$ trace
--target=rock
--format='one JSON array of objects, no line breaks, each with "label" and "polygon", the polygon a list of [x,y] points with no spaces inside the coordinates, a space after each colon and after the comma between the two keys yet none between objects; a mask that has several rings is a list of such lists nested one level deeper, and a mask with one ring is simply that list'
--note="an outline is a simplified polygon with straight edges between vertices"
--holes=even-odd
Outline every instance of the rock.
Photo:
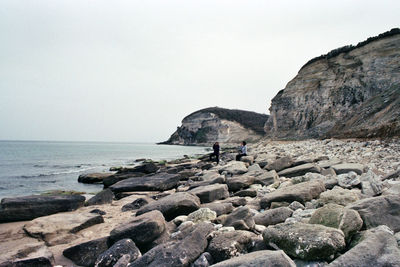
[{"label": "rock", "polygon": [[388,174],[383,177],[382,176],[382,181],[384,180],[391,179],[395,179],[399,177],[400,177],[400,168],[396,169],[398,170],[392,172]]},{"label": "rock", "polygon": [[300,176],[304,175],[309,172],[318,173],[322,172],[321,171],[321,169],[317,164],[313,163],[308,163],[306,164],[305,164],[282,170],[283,171],[279,171],[278,174],[279,176],[290,177]]},{"label": "rock", "polygon": [[199,171],[197,170],[181,170],[183,171],[179,171],[178,174],[179,174],[181,178],[180,180],[186,181],[187,180],[191,177],[195,176],[195,174]]},{"label": "rock", "polygon": [[108,237],[103,237],[101,238],[82,243],[68,248],[63,251],[63,255],[67,258],[71,260],[76,264],[80,266],[94,266],[95,262],[99,255],[106,251],[108,248],[107,243]]},{"label": "rock", "polygon": [[208,244],[207,237],[214,229],[212,225],[208,223],[199,223],[194,226],[191,232],[186,235],[182,240],[169,242],[158,245],[147,252],[140,258],[130,264],[130,267],[158,267],[181,266],[187,266],[198,258],[205,250]]},{"label": "rock", "polygon": [[362,164],[352,163],[343,163],[341,164],[334,165],[331,167],[335,170],[336,174],[343,174],[351,172],[355,172],[356,174],[360,175],[364,172],[364,168],[365,168]]},{"label": "rock", "polygon": [[341,164],[343,162],[339,159],[330,159],[332,160],[327,160],[318,162],[318,164],[321,168],[328,169],[335,165]]},{"label": "rock", "polygon": [[96,205],[100,205],[104,204],[111,203],[114,197],[114,196],[113,192],[109,189],[105,189],[98,193],[93,197],[86,201],[84,205],[87,206]]},{"label": "rock", "polygon": [[338,175],[337,177],[339,186],[343,187],[344,188],[351,188],[360,185],[361,181],[359,176],[354,172],[350,171],[350,172]]},{"label": "rock", "polygon": [[228,177],[226,180],[227,185],[229,189],[229,191],[237,191],[248,187],[252,184],[253,184],[255,180],[254,176],[245,175],[242,175],[238,176]]},{"label": "rock", "polygon": [[112,185],[110,188],[114,193],[119,192],[144,191],[165,191],[176,187],[180,180],[180,176],[176,174],[159,173],[151,176],[136,177],[123,180]]},{"label": "rock", "polygon": [[136,177],[141,177],[146,175],[143,173],[134,173],[136,172],[131,173],[127,172],[129,173],[117,173],[108,177],[103,179],[103,182],[104,188],[107,188],[114,184],[123,180],[124,180]]},{"label": "rock", "polygon": [[226,172],[230,175],[238,175],[246,173],[248,170],[244,162],[238,161],[233,161],[229,162],[220,168],[219,171],[221,173]]},{"label": "rock", "polygon": [[253,217],[250,210],[247,206],[243,206],[243,207],[236,208],[232,213],[228,215],[224,223],[222,224],[225,226],[232,226],[237,230],[252,230],[255,224]]},{"label": "rock", "polygon": [[230,203],[235,207],[244,206],[248,203],[247,202],[246,198],[242,197],[234,196],[220,201],[220,203]]},{"label": "rock", "polygon": [[400,195],[400,182],[399,184],[395,184],[391,186],[382,192],[382,195]]},{"label": "rock", "polygon": [[361,229],[363,222],[360,216],[357,211],[343,207],[343,206],[331,203],[324,206],[316,210],[311,217],[309,221],[310,224],[320,224],[325,226],[334,228],[342,230],[345,236],[346,240],[350,240],[351,236]]},{"label": "rock", "polygon": [[189,189],[192,189],[197,187],[210,185],[215,184],[220,184],[225,183],[226,179],[225,180],[225,176],[219,175],[215,178],[210,180],[206,180],[198,182],[191,183]]},{"label": "rock", "polygon": [[124,254],[126,255],[121,256],[117,262],[112,266],[114,267],[127,267],[131,260],[130,259],[130,255],[128,254]]},{"label": "rock", "polygon": [[136,217],[130,221],[119,226],[113,229],[110,233],[109,239],[112,244],[122,239],[128,238],[135,242],[138,247],[148,244],[160,236],[165,231],[166,227],[166,222],[161,212],[157,210],[153,210],[142,215]]},{"label": "rock", "polygon": [[257,190],[255,189],[244,189],[246,190],[241,190],[235,193],[234,196],[245,197],[256,197],[257,195]]},{"label": "rock", "polygon": [[191,213],[187,216],[187,220],[195,223],[211,221],[215,220],[217,216],[216,212],[211,210],[208,208],[201,208]]},{"label": "rock", "polygon": [[200,199],[201,203],[207,203],[212,202],[216,200],[228,198],[229,197],[228,186],[225,184],[214,184],[210,185],[197,187],[189,191],[189,193],[196,195]]},{"label": "rock", "polygon": [[180,215],[187,215],[192,212],[200,208],[200,199],[196,196],[189,193],[183,192],[179,192],[162,198],[154,202],[149,203],[137,211],[136,215],[140,215],[153,210],[157,210],[161,211],[165,218],[169,221]]},{"label": "rock", "polygon": [[345,206],[359,200],[359,197],[357,193],[352,190],[346,189],[336,186],[331,190],[321,193],[320,198],[319,196],[318,202],[322,204],[323,205],[330,203],[334,203],[336,204]]},{"label": "rock", "polygon": [[119,170],[118,169],[118,174],[123,173],[142,173],[149,174],[157,172],[159,169],[159,167],[153,162],[146,162],[141,165],[137,166],[136,166],[132,168],[131,167],[127,168],[123,168]]},{"label": "rock", "polygon": [[345,253],[329,264],[330,267],[353,266],[394,266],[400,267],[400,249],[399,249],[395,238],[390,230],[384,226],[379,226],[379,227],[371,229],[362,233],[360,242],[355,246]]},{"label": "rock", "polygon": [[266,243],[271,246],[277,246],[290,256],[306,260],[331,260],[335,258],[335,254],[345,248],[345,241],[343,231],[321,225],[315,224],[307,224],[298,222],[296,223],[283,223],[267,227],[263,234],[263,238]]},{"label": "rock", "polygon": [[183,215],[179,216],[176,217],[172,220],[176,226],[178,226],[187,221],[187,217],[189,216]]},{"label": "rock", "polygon": [[254,157],[252,156],[244,156],[240,159],[242,162],[249,163],[247,164],[252,165],[254,162]]},{"label": "rock", "polygon": [[276,172],[275,170],[271,170],[271,171],[263,173],[259,175],[255,176],[255,178],[254,183],[255,183],[267,186],[272,184],[277,183],[279,186],[280,181],[279,180],[279,176]]},{"label": "rock", "polygon": [[206,170],[208,171],[203,171],[201,176],[200,177],[202,181],[211,181],[217,178],[220,178],[221,176],[217,170]]},{"label": "rock", "polygon": [[329,176],[334,177],[337,175],[334,169],[332,168],[328,168],[326,169],[322,169],[321,171],[321,175],[325,176]]},{"label": "rock", "polygon": [[55,214],[43,217],[37,218],[25,224],[23,228],[29,235],[38,238],[42,239],[50,246],[67,243],[74,239],[70,234],[76,233],[84,229],[96,224],[103,223],[104,221],[103,217],[98,214],[87,212],[83,212],[79,213],[69,213]]},{"label": "rock", "polygon": [[271,202],[275,202],[279,201],[290,202],[297,201],[301,203],[304,203],[319,196],[323,192],[325,191],[325,187],[323,182],[319,180],[315,180],[313,181],[305,182],[279,189],[270,193],[266,194],[266,196],[261,199],[260,203],[261,207],[265,209],[269,207]]},{"label": "rock", "polygon": [[268,171],[274,170],[277,172],[290,167],[293,165],[294,161],[291,156],[287,156],[280,158],[270,163],[266,166],[265,165],[265,169],[270,170]]},{"label": "rock", "polygon": [[291,210],[295,211],[294,210],[300,209],[304,210],[305,209],[304,205],[298,202],[298,201],[294,201],[288,206]]},{"label": "rock", "polygon": [[296,264],[281,250],[277,251],[267,250],[263,250],[254,252],[242,255],[220,262],[211,266],[216,267],[224,267],[251,266],[267,266],[292,267],[296,267]]},{"label": "rock", "polygon": [[104,179],[113,175],[115,173],[90,173],[88,174],[83,174],[78,177],[78,182],[83,183],[91,184],[96,183],[102,183]]},{"label": "rock", "polygon": [[361,181],[362,193],[370,197],[376,196],[381,194],[383,190],[383,184],[380,176],[376,175],[373,171],[369,170],[368,172],[361,175],[360,179]]},{"label": "rock", "polygon": [[214,262],[210,253],[206,252],[202,253],[204,254],[199,255],[201,256],[190,266],[193,267],[206,267],[210,266]]},{"label": "rock", "polygon": [[256,224],[263,225],[265,226],[272,225],[284,222],[287,218],[291,216],[293,212],[293,210],[287,207],[280,207],[274,209],[268,210],[253,217]]},{"label": "rock", "polygon": [[211,210],[216,212],[217,216],[221,216],[220,215],[229,213],[233,211],[233,207],[232,203],[219,203],[213,202],[215,203],[211,203],[203,204],[200,206],[203,208],[208,208]]},{"label": "rock", "polygon": [[134,242],[130,239],[123,239],[118,241],[107,250],[98,256],[95,263],[95,267],[110,267],[114,266],[123,255],[129,255],[129,262],[133,262],[135,260],[139,257],[141,257],[141,253],[140,251],[136,246]]},{"label": "rock", "polygon": [[123,212],[128,211],[135,210],[139,209],[144,206],[151,202],[155,201],[154,200],[148,197],[141,197],[136,199],[132,202],[124,205],[121,209]]},{"label": "rock", "polygon": [[257,235],[251,232],[247,231],[233,231],[229,232],[217,232],[215,236],[211,240],[207,249],[207,250],[211,255],[215,263],[222,261],[250,252],[254,245],[254,241],[259,237]]},{"label": "rock", "polygon": [[[263,172],[262,168],[258,165],[260,164],[255,163],[248,167],[248,172],[250,173],[254,173]],[[242,160],[243,162],[243,158],[242,156]]]},{"label": "rock", "polygon": [[83,206],[84,205],[85,197],[80,195],[55,195],[47,196],[33,195],[29,196],[10,198],[2,198],[0,206],[0,223],[5,222],[20,221],[31,220],[35,218],[60,212],[71,211]]},{"label": "rock", "polygon": [[32,267],[30,266],[39,267],[50,267],[54,266],[54,257],[52,252],[45,246],[41,247],[36,250],[35,246],[31,247],[27,247],[23,249],[16,251],[17,260],[14,257],[10,258],[5,262],[0,261],[0,267]]},{"label": "rock", "polygon": [[380,225],[385,225],[392,229],[395,233],[396,232],[400,231],[400,196],[392,195],[385,195],[387,196],[382,196],[363,199],[356,202],[352,204],[347,206],[347,208],[357,210],[364,222],[364,226],[368,229],[376,227]]}]

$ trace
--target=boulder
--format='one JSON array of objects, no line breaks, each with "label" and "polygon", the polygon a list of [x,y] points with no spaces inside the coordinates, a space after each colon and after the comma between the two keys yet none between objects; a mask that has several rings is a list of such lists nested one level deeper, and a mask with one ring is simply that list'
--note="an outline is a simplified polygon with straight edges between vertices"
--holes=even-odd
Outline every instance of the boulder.
[{"label": "boulder", "polygon": [[207,237],[214,229],[212,225],[208,223],[199,223],[194,226],[191,232],[187,233],[183,239],[178,241],[173,241],[161,244],[153,248],[147,252],[141,257],[129,265],[131,267],[159,267],[182,266],[189,266],[189,264],[195,261],[204,251],[207,247],[208,244]]},{"label": "boulder", "polygon": [[231,226],[235,228],[237,230],[250,230],[254,228],[255,223],[252,214],[250,210],[247,206],[243,206],[243,207],[236,208],[233,212],[226,217],[226,219],[223,224],[225,226]]},{"label": "boulder", "polygon": [[314,180],[312,181],[306,182],[282,188],[267,194],[261,199],[260,204],[263,209],[268,208],[272,202],[290,202],[297,201],[303,204],[307,201],[318,197],[321,193],[325,191],[325,187],[323,182],[319,180]]},{"label": "boulder", "polygon": [[213,264],[213,262],[214,262],[210,253],[206,252],[204,252],[204,253],[200,255],[200,257],[196,259],[196,261],[190,266],[193,267],[207,267]]},{"label": "boulder", "polygon": [[67,258],[71,260],[76,264],[80,266],[94,266],[97,258],[104,252],[108,249],[107,243],[108,237],[103,237],[101,238],[82,243],[68,248],[63,251],[63,255]]},{"label": "boulder", "polygon": [[248,187],[252,184],[253,184],[255,180],[254,176],[246,175],[238,175],[236,176],[229,177],[226,179],[226,183],[229,189],[229,191],[237,191]]},{"label": "boulder", "polygon": [[165,191],[173,188],[177,186],[180,180],[180,176],[176,174],[159,173],[154,175],[149,176],[137,177],[126,179],[113,184],[110,188],[114,193],[119,192],[146,191]]},{"label": "boulder", "polygon": [[187,216],[187,220],[192,222],[195,223],[211,221],[215,220],[217,216],[216,212],[211,210],[208,208],[201,208],[191,213]]},{"label": "boulder", "polygon": [[226,260],[237,256],[243,254],[250,252],[254,245],[255,240],[259,237],[252,232],[240,230],[239,231],[221,232],[217,232],[215,236],[210,240],[207,250],[211,255],[215,263]]},{"label": "boulder", "polygon": [[379,226],[379,227],[371,229],[362,233],[358,244],[336,259],[327,266],[331,267],[352,266],[382,266],[400,267],[400,250],[392,231],[385,226]]},{"label": "boulder", "polygon": [[143,173],[137,173],[133,172],[135,173],[117,173],[108,177],[104,178],[103,181],[104,188],[107,188],[116,183],[120,181],[125,180],[130,178],[139,177],[141,177],[147,175]]},{"label": "boulder", "polygon": [[288,207],[292,210],[294,211],[298,209],[302,209],[303,210],[305,209],[304,205],[297,201],[293,201]]},{"label": "boulder", "polygon": [[215,203],[211,203],[203,204],[200,206],[203,208],[208,208],[211,210],[216,212],[217,216],[221,216],[220,215],[229,213],[233,211],[233,207],[232,203],[219,203],[213,202]]},{"label": "boulder", "polygon": [[265,169],[270,170],[268,171],[274,170],[277,172],[278,172],[284,169],[288,168],[292,166],[294,162],[293,158],[289,156],[285,156],[285,157],[280,158],[270,163],[265,166]]},{"label": "boulder", "polygon": [[130,239],[123,239],[118,241],[108,249],[97,257],[95,264],[96,267],[111,267],[115,265],[121,257],[125,255],[129,255],[129,262],[133,262],[139,257],[141,257],[141,252],[136,246],[134,242]]},{"label": "boulder", "polygon": [[369,170],[367,173],[363,173],[360,178],[361,181],[362,193],[370,197],[376,196],[381,194],[383,190],[383,185],[381,176],[377,175],[373,171]]},{"label": "boulder", "polygon": [[220,262],[216,264],[212,265],[212,267],[230,267],[247,266],[252,267],[261,266],[292,267],[296,267],[296,264],[281,250],[277,251],[269,250],[263,250],[254,252],[242,255]]},{"label": "boulder", "polygon": [[359,200],[359,196],[355,191],[347,189],[344,189],[340,187],[336,186],[331,190],[326,191],[322,193],[321,194],[318,200],[318,202],[322,204],[323,205],[330,203],[332,203],[345,206]]},{"label": "boulder", "polygon": [[99,205],[111,203],[114,197],[114,196],[113,192],[109,189],[105,189],[98,193],[94,196],[85,202],[84,206]]},{"label": "boulder", "polygon": [[264,170],[256,163],[248,167],[248,172],[251,173],[265,172],[265,170]]},{"label": "boulder", "polygon": [[305,174],[310,172],[315,173],[320,173],[321,171],[321,167],[314,163],[308,163],[306,164],[300,165],[280,171],[278,173],[279,176],[290,177],[300,176],[305,175]]},{"label": "boulder", "polygon": [[267,186],[276,183],[280,183],[279,179],[279,175],[277,174],[275,170],[270,170],[272,171],[262,173],[256,176],[255,177],[254,183],[263,185]]},{"label": "boulder", "polygon": [[284,222],[287,218],[291,217],[293,210],[287,207],[281,207],[273,209],[272,209],[258,214],[253,217],[256,224],[266,226],[273,225]]},{"label": "boulder", "polygon": [[311,217],[309,221],[310,224],[320,224],[325,226],[334,228],[342,230],[345,236],[346,240],[350,240],[351,236],[360,230],[363,224],[363,222],[360,216],[357,211],[343,207],[343,206],[331,203],[324,206],[316,210]]},{"label": "boulder", "polygon": [[[54,266],[54,258],[53,254],[45,245],[41,246],[29,246],[22,248],[18,247],[13,249],[17,258],[9,257],[4,263],[0,258],[0,267],[29,267],[33,266],[42,267],[50,267]],[[5,256],[4,254],[1,256]]]},{"label": "boulder", "polygon": [[215,184],[220,184],[225,183],[226,179],[225,180],[225,176],[221,175],[219,175],[215,178],[210,180],[206,180],[197,182],[191,183],[189,189],[192,189],[197,187],[210,185]]},{"label": "boulder", "polygon": [[71,211],[83,206],[84,205],[85,197],[80,195],[51,195],[49,196],[33,195],[29,196],[10,198],[2,198],[0,206],[0,223],[7,222],[31,220],[38,217],[49,215],[60,212]]},{"label": "boulder", "polygon": [[231,197],[223,200],[218,201],[221,203],[230,203],[235,207],[243,206],[247,204],[247,202],[246,198],[242,197],[234,196],[235,197]]},{"label": "boulder", "polygon": [[257,196],[257,190],[255,189],[251,189],[251,188],[249,189],[241,190],[235,193],[234,196],[245,197],[252,197],[252,198]]},{"label": "boulder", "polygon": [[344,163],[331,166],[334,170],[335,170],[336,174],[342,174],[351,172],[355,172],[356,174],[360,175],[364,172],[365,166],[361,164],[353,163]]},{"label": "boulder", "polygon": [[267,227],[267,228],[263,233],[263,239],[269,246],[278,247],[290,256],[306,260],[333,260],[337,252],[338,252],[345,248],[345,241],[343,232],[340,230],[316,224],[307,224],[298,222],[296,223],[283,223]]},{"label": "boulder", "polygon": [[75,238],[69,234],[76,233],[84,229],[96,224],[103,223],[104,221],[103,217],[98,214],[87,212],[82,212],[80,213],[65,213],[55,214],[43,217],[37,218],[25,224],[23,228],[29,235],[38,238],[43,239],[49,246],[60,244],[65,244]]},{"label": "boulder", "polygon": [[227,172],[229,175],[238,175],[246,173],[248,170],[245,163],[240,161],[232,161],[223,166],[219,169],[219,173]]},{"label": "boulder", "polygon": [[109,239],[110,243],[114,243],[119,240],[128,238],[135,242],[136,245],[140,246],[148,244],[160,236],[165,231],[166,227],[166,222],[161,212],[157,210],[154,210],[149,212],[142,215],[136,217],[130,221],[126,223],[120,225],[111,231]]},{"label": "boulder", "polygon": [[88,174],[83,174],[78,177],[78,182],[83,183],[91,184],[98,183],[102,183],[104,179],[113,175],[115,173],[90,173]]},{"label": "boulder", "polygon": [[128,211],[135,210],[139,209],[144,206],[151,202],[155,202],[154,201],[152,198],[146,197],[141,197],[136,199],[132,202],[124,205],[121,209],[123,212]]},{"label": "boulder", "polygon": [[351,171],[350,172],[338,175],[337,178],[339,186],[343,187],[344,188],[350,188],[358,186],[361,183],[360,176],[358,176],[355,172]]},{"label": "boulder", "polygon": [[138,210],[136,214],[140,215],[153,210],[157,210],[161,211],[165,218],[169,221],[180,215],[187,215],[192,212],[200,208],[200,199],[196,196],[186,192],[179,192],[162,198],[156,201],[150,203]]},{"label": "boulder", "polygon": [[122,169],[118,170],[118,174],[123,173],[142,173],[149,174],[157,172],[159,170],[159,166],[158,166],[153,162],[144,162],[144,163],[138,166],[133,167],[129,167],[121,168]]},{"label": "boulder", "polygon": [[364,222],[364,226],[368,229],[376,227],[380,225],[385,225],[392,229],[395,233],[396,232],[400,231],[400,196],[396,195],[385,195],[387,196],[382,196],[363,199],[356,202],[346,207],[356,210],[360,215]]},{"label": "boulder", "polygon": [[400,183],[396,184],[391,185],[389,188],[388,188],[382,192],[382,195],[400,195]]},{"label": "boulder", "polygon": [[243,162],[248,163],[246,164],[252,165],[254,162],[254,157],[252,156],[244,156],[239,159]]},{"label": "boulder", "polygon": [[216,200],[228,198],[229,197],[228,186],[225,184],[211,184],[213,185],[209,185],[197,187],[187,192],[194,194],[200,199],[201,203],[207,203],[212,202]]}]

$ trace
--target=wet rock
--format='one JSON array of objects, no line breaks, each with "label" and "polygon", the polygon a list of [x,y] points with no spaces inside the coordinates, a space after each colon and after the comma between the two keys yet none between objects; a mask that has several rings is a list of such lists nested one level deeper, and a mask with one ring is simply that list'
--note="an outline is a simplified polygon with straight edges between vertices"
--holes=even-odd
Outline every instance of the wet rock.
[{"label": "wet rock", "polygon": [[211,210],[216,212],[217,216],[221,216],[220,215],[229,213],[233,211],[233,207],[232,203],[219,203],[213,202],[215,203],[211,203],[203,204],[200,206],[203,208],[208,208]]},{"label": "wet rock", "polygon": [[286,202],[290,202],[297,201],[301,203],[305,203],[305,202],[317,197],[323,192],[325,191],[325,187],[323,182],[319,180],[315,180],[313,181],[305,182],[279,189],[270,193],[266,194],[266,196],[261,199],[260,204],[262,208],[268,208],[272,202],[282,201]]},{"label": "wet rock", "polygon": [[395,233],[396,232],[400,231],[400,196],[392,195],[385,195],[387,196],[382,196],[363,199],[356,202],[352,204],[347,206],[347,208],[357,210],[364,222],[364,226],[368,229],[376,227],[380,225],[385,225],[392,229]]},{"label": "wet rock", "polygon": [[284,169],[288,168],[292,166],[294,162],[293,158],[289,156],[285,156],[285,157],[280,158],[270,163],[266,166],[265,165],[265,169],[270,170],[268,171],[274,170],[277,172],[278,172]]},{"label": "wet rock", "polygon": [[48,196],[32,195],[34,196],[29,196],[10,198],[2,198],[0,206],[0,222],[6,222],[30,220],[39,217],[49,215],[60,212],[71,211],[83,206],[84,205],[85,197],[80,195],[54,195]]},{"label": "wet rock", "polygon": [[300,176],[305,175],[305,174],[310,172],[315,173],[320,173],[321,171],[321,167],[314,163],[309,163],[305,164],[283,170],[278,172],[278,174],[279,176],[290,177]]},{"label": "wet rock", "polygon": [[85,202],[84,206],[99,205],[110,203],[113,201],[114,196],[113,192],[109,189],[105,189],[98,193],[94,196]]},{"label": "wet rock", "polygon": [[191,193],[195,195],[200,199],[201,203],[208,203],[212,202],[216,200],[228,198],[229,197],[228,186],[225,184],[212,184],[214,185],[210,185],[197,187],[189,191],[189,193]]},{"label": "wet rock", "polygon": [[215,220],[217,216],[216,212],[211,210],[208,208],[201,208],[191,213],[187,216],[187,220],[192,222],[195,223],[211,221]]},{"label": "wet rock", "polygon": [[356,174],[361,175],[364,171],[365,166],[361,164],[353,163],[344,163],[331,166],[331,167],[335,170],[336,174],[342,174],[351,172],[355,172]]},{"label": "wet rock", "polygon": [[113,175],[115,173],[90,173],[88,174],[83,174],[78,177],[78,182],[83,183],[91,184],[96,183],[102,183],[103,181],[103,179],[107,178]]},{"label": "wet rock", "polygon": [[95,263],[98,256],[108,249],[107,243],[108,237],[103,237],[98,239],[82,243],[68,248],[63,251],[63,255],[67,258],[71,260],[76,264],[80,266],[94,266]]},{"label": "wet rock", "polygon": [[235,228],[237,230],[252,230],[255,224],[252,214],[250,210],[247,206],[243,206],[243,207],[236,208],[232,213],[227,216],[225,222],[222,224],[225,226],[231,226]]},{"label": "wet rock", "polygon": [[162,198],[154,202],[149,203],[137,211],[136,215],[140,215],[153,210],[157,210],[161,211],[165,218],[169,221],[180,215],[187,215],[192,212],[200,208],[200,199],[196,196],[189,193],[183,192],[179,192]]},{"label": "wet rock", "polygon": [[355,191],[347,189],[344,189],[340,187],[336,186],[331,190],[321,193],[320,198],[319,196],[318,202],[322,204],[323,205],[330,203],[334,203],[336,204],[345,206],[359,200],[359,196]]},{"label": "wet rock", "polygon": [[290,267],[294,267],[297,265],[281,250],[277,251],[269,250],[261,250],[259,251],[253,252],[229,259],[218,263],[211,266],[216,267],[227,267],[248,266],[269,266]]},{"label": "wet rock", "polygon": [[265,226],[272,225],[284,222],[284,221],[292,215],[293,211],[293,210],[287,207],[281,207],[279,208],[272,209],[261,213],[253,217],[256,224]]},{"label": "wet rock", "polygon": [[146,191],[165,191],[176,187],[180,180],[180,176],[176,174],[159,173],[151,176],[136,177],[123,180],[112,185],[110,188],[114,193],[119,192]]},{"label": "wet rock", "polygon": [[136,246],[134,242],[130,239],[123,239],[118,241],[108,249],[97,257],[95,264],[95,267],[110,267],[114,266],[123,255],[129,255],[129,262],[132,262],[142,255],[140,251]]},{"label": "wet rock", "polygon": [[277,246],[291,256],[306,260],[331,260],[335,258],[335,254],[345,248],[345,241],[343,232],[340,230],[316,224],[307,224],[298,222],[296,223],[283,223],[267,227],[263,234],[264,241],[270,246]]},{"label": "wet rock", "polygon": [[360,176],[358,176],[355,172],[351,171],[350,172],[338,175],[337,177],[338,181],[338,184],[342,187],[347,189],[350,188],[358,186],[361,183]]}]

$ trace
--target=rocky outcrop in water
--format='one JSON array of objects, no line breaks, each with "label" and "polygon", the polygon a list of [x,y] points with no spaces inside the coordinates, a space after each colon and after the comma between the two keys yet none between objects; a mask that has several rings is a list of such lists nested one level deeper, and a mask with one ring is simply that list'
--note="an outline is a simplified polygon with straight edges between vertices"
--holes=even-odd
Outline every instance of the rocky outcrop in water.
[{"label": "rocky outcrop in water", "polygon": [[238,143],[244,140],[253,141],[259,139],[264,135],[264,131],[263,127],[268,118],[268,115],[247,111],[226,109],[216,107],[212,108],[208,108],[197,111],[189,115],[182,120],[182,125],[171,136],[164,144],[194,145],[197,144],[207,144],[215,142],[234,143]]},{"label": "rocky outcrop in water", "polygon": [[371,38],[354,46],[347,46],[334,50],[327,54],[311,60],[301,68],[296,77],[288,83],[286,87],[273,98],[270,109],[270,117],[264,128],[269,137],[292,139],[338,137],[342,138],[355,137],[383,137],[400,135],[400,29],[394,29],[375,37]]}]

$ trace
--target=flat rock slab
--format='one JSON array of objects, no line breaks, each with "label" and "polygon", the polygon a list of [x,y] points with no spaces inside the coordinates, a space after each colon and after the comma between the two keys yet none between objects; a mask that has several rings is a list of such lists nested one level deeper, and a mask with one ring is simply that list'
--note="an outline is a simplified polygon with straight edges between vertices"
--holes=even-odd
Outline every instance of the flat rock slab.
[{"label": "flat rock slab", "polygon": [[310,172],[313,173],[320,173],[322,169],[317,164],[313,163],[309,163],[305,164],[283,170],[278,172],[278,174],[279,176],[290,177],[300,176],[305,175],[305,174]]},{"label": "flat rock slab", "polygon": [[145,191],[163,191],[171,189],[177,186],[180,180],[180,175],[174,174],[161,173],[149,176],[136,177],[123,180],[112,185],[110,188],[114,193],[119,192]]},{"label": "flat rock slab", "polygon": [[293,210],[287,207],[278,207],[280,208],[271,209],[257,215],[253,217],[256,224],[266,226],[278,224],[283,222],[293,214]]},{"label": "flat rock slab", "polygon": [[343,232],[340,230],[316,224],[307,224],[298,222],[296,223],[285,223],[269,226],[263,233],[263,238],[267,245],[273,246],[277,246],[290,256],[306,260],[334,260],[335,254],[345,248],[345,240]]},{"label": "flat rock slab", "polygon": [[396,195],[387,195],[385,196],[373,197],[360,200],[346,207],[356,210],[360,215],[363,220],[365,227],[368,229],[376,227],[380,225],[385,225],[392,229],[395,233],[396,232],[400,231],[400,196]]},{"label": "flat rock slab", "polygon": [[192,194],[185,192],[179,192],[162,198],[156,201],[150,203],[146,205],[137,211],[136,215],[140,215],[153,210],[158,210],[164,215],[165,219],[169,221],[180,215],[187,215],[196,210],[200,208],[200,199],[196,196]]},{"label": "flat rock slab", "polygon": [[243,206],[243,207],[236,208],[231,214],[227,215],[227,216],[223,223],[224,226],[231,226],[235,228],[237,230],[250,230],[254,228],[255,223],[250,210],[247,206]]},{"label": "flat rock slab", "polygon": [[103,179],[107,178],[113,175],[115,173],[91,173],[87,174],[83,174],[78,177],[78,182],[83,183],[91,184],[96,183],[103,183]]},{"label": "flat rock slab", "polygon": [[95,264],[96,267],[110,267],[115,266],[119,259],[125,255],[129,255],[129,261],[127,262],[132,262],[142,255],[140,251],[136,246],[134,242],[130,239],[122,239],[117,242],[108,249],[97,257]]},{"label": "flat rock slab", "polygon": [[216,200],[228,198],[229,196],[228,188],[226,184],[211,184],[213,185],[209,185],[197,187],[189,191],[189,193],[191,193],[199,197],[202,204],[203,203],[208,203],[212,202]]},{"label": "flat rock slab", "polygon": [[46,196],[34,195],[32,196],[28,196],[12,198],[5,198],[1,200],[0,209],[0,222],[7,222],[31,220],[38,217],[45,216],[60,212],[71,211],[83,206],[85,201],[85,197],[80,195],[56,195]]},{"label": "flat rock slab", "polygon": [[104,252],[108,249],[107,240],[108,242],[108,237],[104,237],[97,239],[82,243],[68,248],[63,251],[63,255],[67,258],[71,260],[76,264],[80,266],[88,266],[86,267],[94,266],[97,258]]},{"label": "flat rock slab", "polygon": [[247,174],[238,176],[240,175],[229,177],[226,180],[226,184],[228,185],[229,191],[237,191],[248,187],[255,182],[255,178],[254,176],[246,175]]},{"label": "flat rock slab", "polygon": [[211,210],[216,212],[217,216],[221,216],[220,215],[229,213],[233,211],[233,207],[232,203],[219,203],[213,202],[215,203],[211,203],[203,204],[200,206],[203,208],[208,208]]},{"label": "flat rock slab", "polygon": [[341,187],[336,186],[331,190],[329,190],[321,193],[318,202],[324,205],[330,203],[332,203],[345,206],[349,204],[353,203],[359,200],[359,196],[355,191],[341,188]]},{"label": "flat rock slab", "polygon": [[323,181],[319,180],[312,180],[314,181],[305,182],[286,187],[277,190],[270,193],[266,194],[266,196],[261,199],[260,204],[262,208],[268,208],[272,202],[290,202],[297,201],[303,204],[306,202],[318,197],[321,193],[325,191],[325,186]]},{"label": "flat rock slab", "polygon": [[97,205],[108,204],[106,203],[111,203],[114,197],[114,196],[113,192],[109,189],[105,189],[98,193],[87,201],[85,202],[85,206]]},{"label": "flat rock slab", "polygon": [[342,174],[347,173],[352,171],[360,175],[364,172],[365,166],[361,164],[353,163],[343,163],[341,164],[334,165],[331,167],[335,170],[336,174]]},{"label": "flat rock slab", "polygon": [[228,174],[233,175],[238,175],[246,173],[248,170],[245,163],[240,161],[232,161],[228,163],[220,168],[219,169],[219,173],[227,172]]},{"label": "flat rock slab", "polygon": [[256,267],[257,266],[269,266],[292,267],[296,267],[296,264],[281,250],[277,251],[269,250],[262,250],[246,254],[220,262],[211,266],[216,267],[225,267],[252,266]]},{"label": "flat rock slab", "polygon": [[29,222],[24,225],[24,230],[30,235],[39,238],[43,239],[48,245],[54,245],[64,243],[64,241],[61,237],[66,234],[75,233],[79,232],[81,230],[89,227],[96,224],[102,223],[105,221],[101,215],[94,213],[86,212],[84,213],[63,213],[51,215],[43,217],[37,218]]}]

